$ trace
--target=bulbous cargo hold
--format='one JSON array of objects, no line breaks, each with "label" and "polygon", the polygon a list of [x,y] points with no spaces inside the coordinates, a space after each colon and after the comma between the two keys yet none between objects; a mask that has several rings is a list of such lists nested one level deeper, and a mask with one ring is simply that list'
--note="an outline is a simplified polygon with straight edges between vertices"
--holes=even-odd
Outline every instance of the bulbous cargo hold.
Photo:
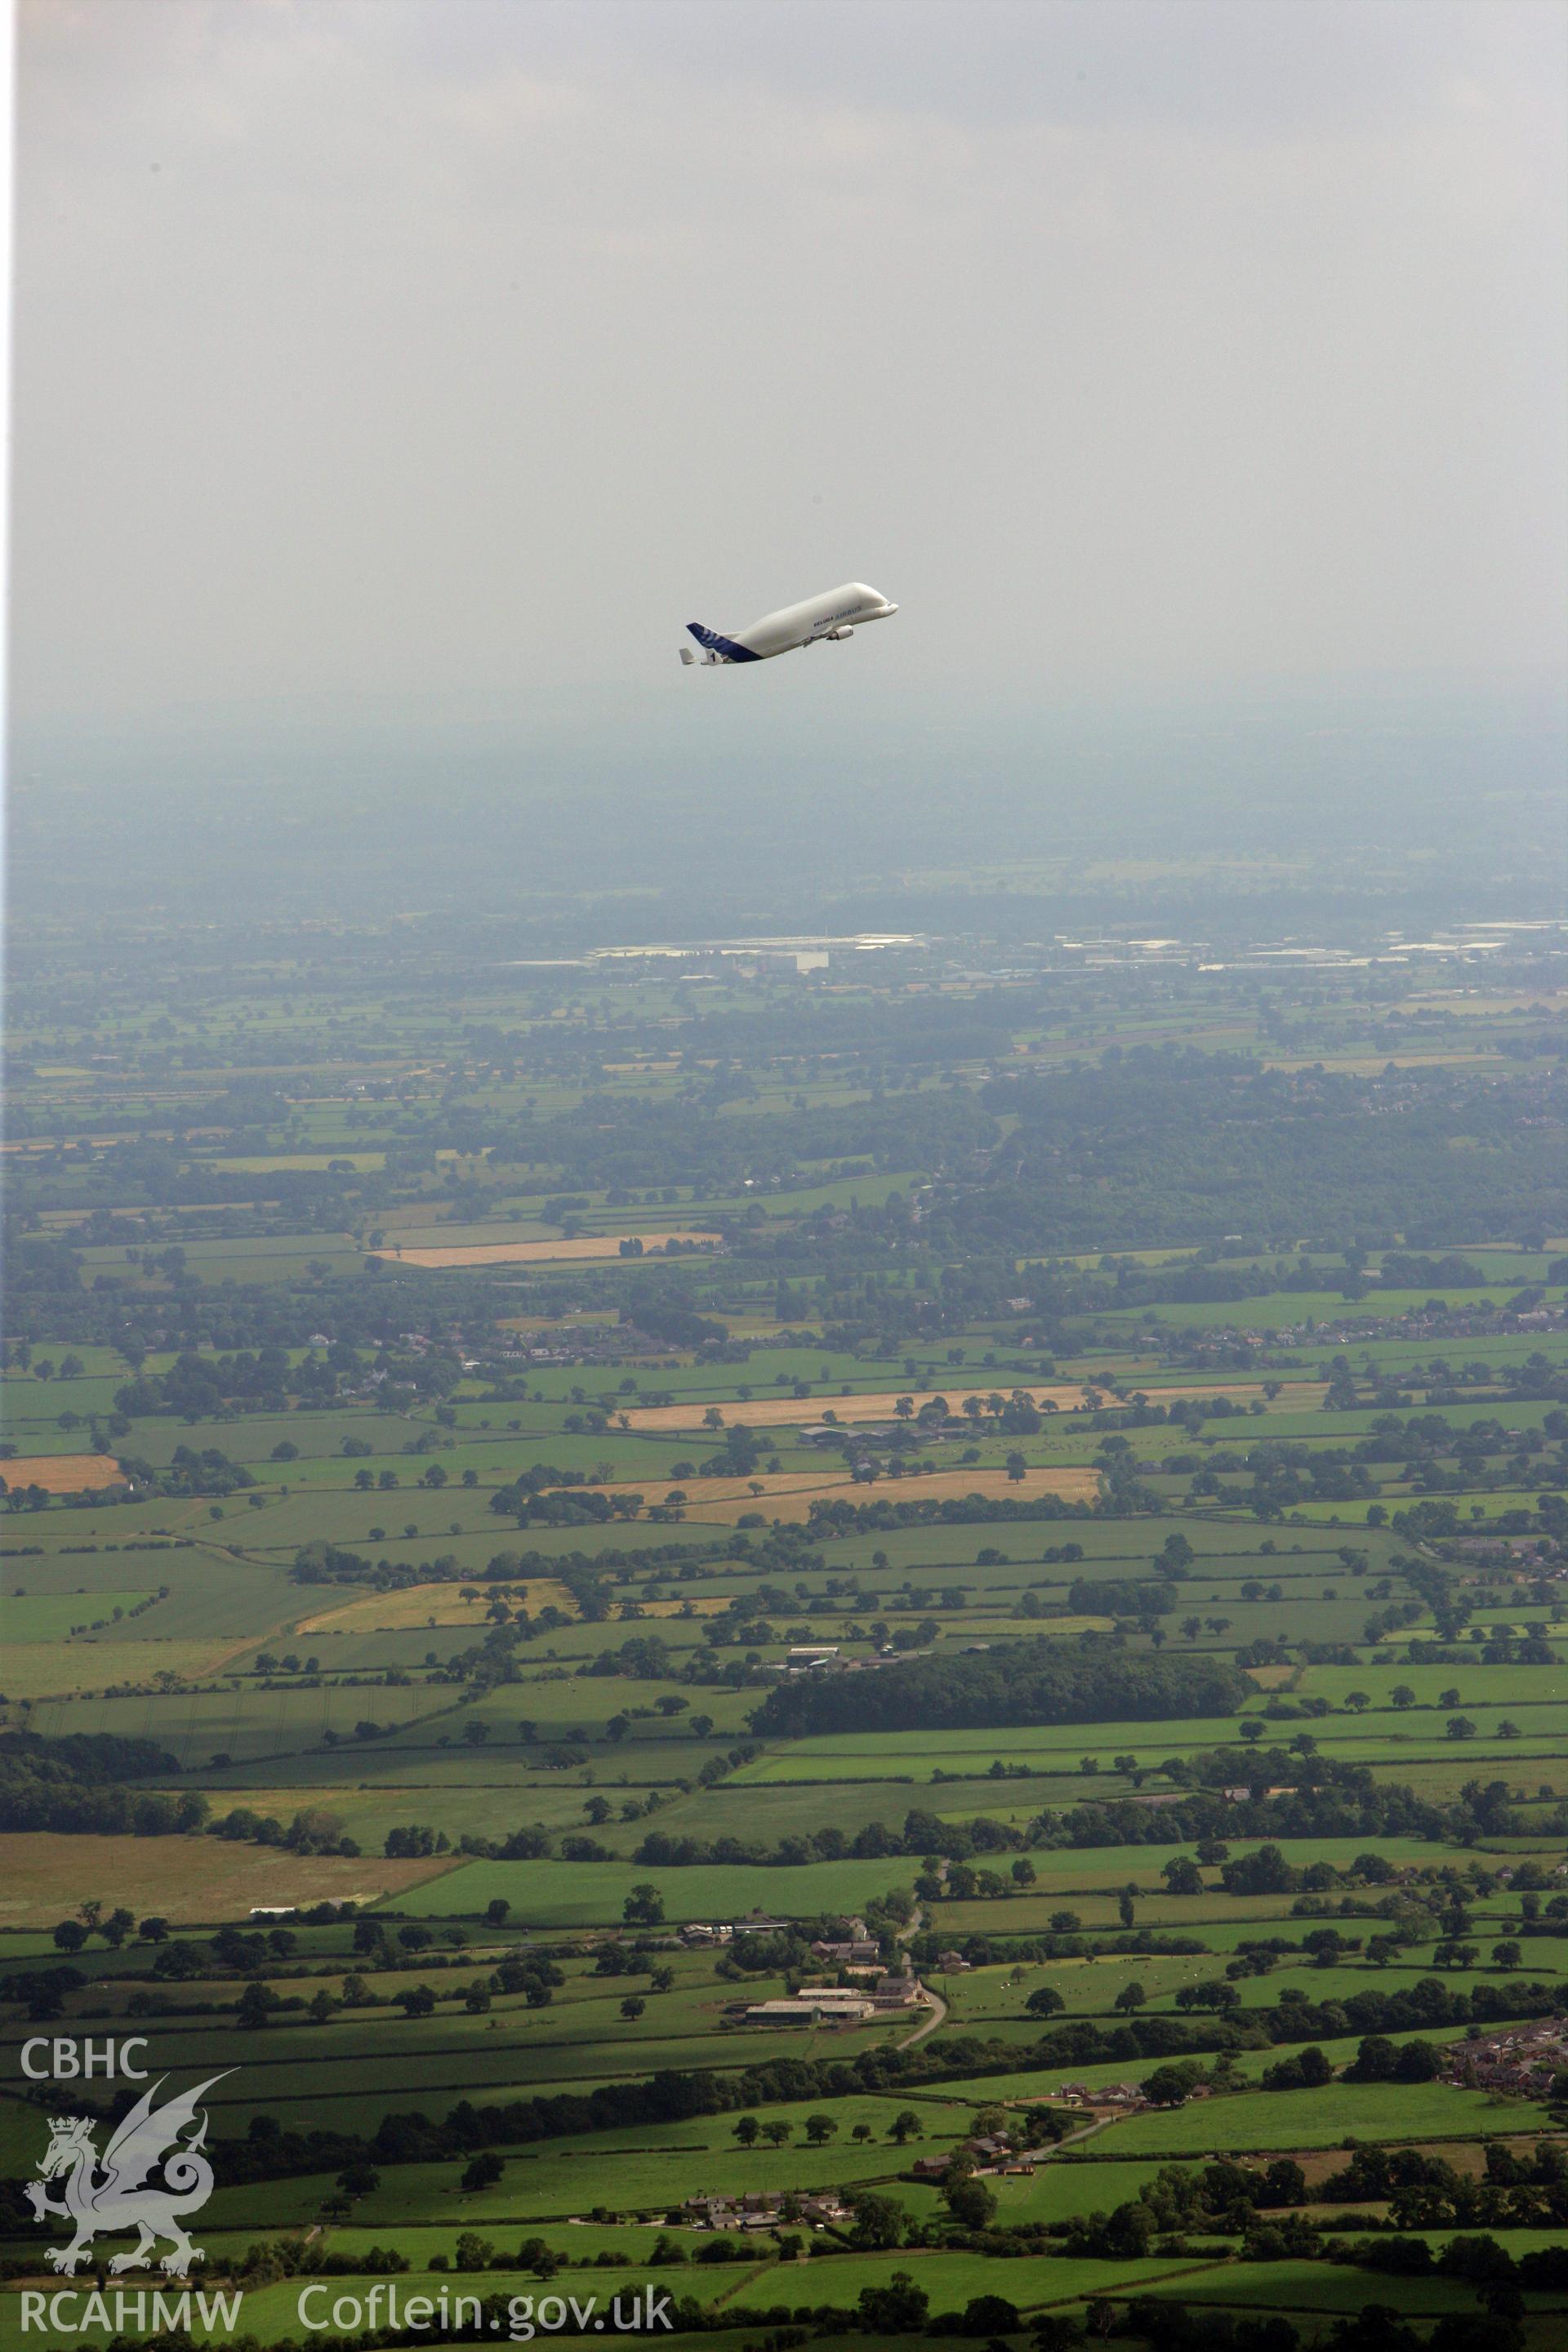
[{"label": "bulbous cargo hold", "polygon": [[766,614],[736,634],[726,635],[695,621],[687,627],[702,650],[700,656],[688,647],[680,647],[680,658],[687,666],[724,666],[764,660],[801,646],[823,641],[837,642],[852,638],[858,626],[893,615],[899,607],[865,583],[853,582]]}]

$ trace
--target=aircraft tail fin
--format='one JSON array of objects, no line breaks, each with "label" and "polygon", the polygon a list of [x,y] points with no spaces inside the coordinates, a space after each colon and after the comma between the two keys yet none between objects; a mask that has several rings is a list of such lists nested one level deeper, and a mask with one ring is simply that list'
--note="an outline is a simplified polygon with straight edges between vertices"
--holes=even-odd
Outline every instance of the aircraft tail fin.
[{"label": "aircraft tail fin", "polygon": [[756,653],[700,623],[687,624],[689,632],[713,659],[729,663],[752,662],[762,658]]}]

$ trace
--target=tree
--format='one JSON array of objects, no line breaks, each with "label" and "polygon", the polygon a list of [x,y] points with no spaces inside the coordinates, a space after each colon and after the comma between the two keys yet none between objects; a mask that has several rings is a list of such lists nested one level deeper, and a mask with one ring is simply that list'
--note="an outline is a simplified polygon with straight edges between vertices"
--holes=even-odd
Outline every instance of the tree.
[{"label": "tree", "polygon": [[477,2153],[469,2161],[461,2177],[459,2186],[465,2191],[476,2191],[493,2186],[502,2179],[505,2160],[495,2151],[487,2149]]},{"label": "tree", "polygon": [[1391,1704],[1396,1710],[1404,1711],[1416,1704],[1416,1693],[1408,1685],[1401,1685],[1394,1687],[1390,1694]]},{"label": "tree", "polygon": [[919,2333],[925,2322],[930,2299],[925,2290],[914,2284],[908,2272],[897,2271],[885,2285],[869,2285],[860,2288],[855,2315],[859,2326],[875,2338]]},{"label": "tree", "polygon": [[813,2146],[821,2146],[835,2136],[838,2128],[837,2122],[833,2116],[818,2112],[811,2115],[805,2120],[805,2133],[808,2143]]},{"label": "tree", "polygon": [[1372,1702],[1369,1695],[1358,1689],[1347,1693],[1343,1703],[1346,1708],[1359,1716]]},{"label": "tree", "polygon": [[488,1924],[496,1928],[503,1925],[510,1910],[510,1905],[507,1898],[499,1896],[490,1900],[487,1906],[485,1916]]},{"label": "tree", "polygon": [[782,2147],[791,2139],[794,2126],[786,2120],[773,2117],[762,2126],[762,2135],[773,2147]]},{"label": "tree", "polygon": [[411,2020],[430,2016],[436,2008],[436,1996],[431,1988],[423,1985],[402,1990],[395,1995],[395,2003],[404,2009],[406,2017]]},{"label": "tree", "polygon": [[987,2293],[971,2298],[964,2310],[963,2330],[965,2337],[995,2339],[1016,2331],[1021,2325],[1021,2315],[1017,2307],[1005,2297]]},{"label": "tree", "polygon": [[646,2001],[641,1996],[630,1995],[622,2000],[620,2006],[620,2014],[625,2021],[632,2021],[641,2017],[646,2011]]},{"label": "tree", "polygon": [[922,2127],[921,2117],[914,2111],[906,2107],[896,2116],[890,2128],[890,2135],[897,2145],[902,2147],[910,2137],[921,2137]]},{"label": "tree", "polygon": [[1446,1725],[1446,1736],[1449,1740],[1459,1741],[1475,1738],[1477,1727],[1471,1719],[1462,1715],[1457,1715],[1448,1718]]},{"label": "tree", "polygon": [[58,1951],[72,1955],[80,1950],[88,1940],[89,1930],[79,1920],[67,1919],[58,1924],[52,1931],[52,1939]]},{"label": "tree", "polygon": [[972,2176],[962,2176],[944,2184],[942,2195],[952,2218],[963,2227],[978,2231],[988,2228],[995,2214],[997,2200],[994,2191],[984,2182]]},{"label": "tree", "polygon": [[1203,1878],[1195,1863],[1188,1856],[1174,1856],[1162,1867],[1171,1895],[1184,1896],[1201,1895],[1205,1890]]},{"label": "tree", "polygon": [[241,2028],[256,2030],[266,2026],[269,2011],[276,2007],[279,1997],[266,1985],[258,1981],[247,1984],[237,2005],[237,2022]]},{"label": "tree", "polygon": [[1494,1945],[1491,1948],[1490,1957],[1494,1965],[1507,1971],[1511,1971],[1521,1964],[1523,1955],[1521,1944],[1514,1939],[1505,1939]]},{"label": "tree", "polygon": [[846,2201],[850,2205],[854,2217],[849,2232],[850,2243],[860,2251],[882,2251],[897,2247],[903,2241],[905,2211],[897,2202],[868,2189],[858,2187],[847,2191]]},{"label": "tree", "polygon": [[738,2118],[732,2127],[732,2135],[742,2147],[749,2147],[754,2145],[759,2136],[760,2128],[758,2118],[752,2114],[744,2114]]},{"label": "tree", "polygon": [[1138,1980],[1131,1980],[1122,1988],[1114,1998],[1113,2008],[1123,2016],[1131,2016],[1146,2004],[1148,1996],[1145,1988]]},{"label": "tree", "polygon": [[1181,2105],[1194,2087],[1196,2077],[1194,2069],[1182,2064],[1169,2064],[1158,2068],[1142,2083],[1142,2093],[1152,2105],[1163,2106]]},{"label": "tree", "polygon": [[354,2198],[374,2193],[381,2185],[381,2172],[366,2158],[352,2159],[336,2177],[336,2182],[348,2197]]},{"label": "tree", "polygon": [[1061,2013],[1065,2008],[1065,2002],[1061,1994],[1051,1987],[1043,1985],[1029,1996],[1025,2005],[1026,2014],[1032,2018],[1046,2019]]},{"label": "tree", "polygon": [[1295,2207],[1306,2201],[1307,2185],[1303,2168],[1292,2158],[1279,2158],[1269,2162],[1264,2175],[1264,2194],[1257,2201],[1271,2207]]},{"label": "tree", "polygon": [[662,1895],[657,1885],[649,1882],[641,1882],[633,1885],[623,1905],[623,1919],[626,1924],[653,1927],[661,1925],[665,1918],[665,1909]]}]

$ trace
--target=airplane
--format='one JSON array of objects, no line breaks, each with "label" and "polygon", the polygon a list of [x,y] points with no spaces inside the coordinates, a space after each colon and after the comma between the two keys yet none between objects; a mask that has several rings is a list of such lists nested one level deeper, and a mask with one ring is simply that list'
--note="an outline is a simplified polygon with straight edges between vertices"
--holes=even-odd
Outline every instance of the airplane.
[{"label": "airplane", "polygon": [[842,641],[853,637],[856,626],[892,615],[899,609],[871,586],[853,582],[765,615],[734,635],[725,635],[700,623],[688,624],[689,631],[703,649],[700,657],[686,646],[679,648],[683,665],[718,666],[764,660],[792,649],[820,641]]}]

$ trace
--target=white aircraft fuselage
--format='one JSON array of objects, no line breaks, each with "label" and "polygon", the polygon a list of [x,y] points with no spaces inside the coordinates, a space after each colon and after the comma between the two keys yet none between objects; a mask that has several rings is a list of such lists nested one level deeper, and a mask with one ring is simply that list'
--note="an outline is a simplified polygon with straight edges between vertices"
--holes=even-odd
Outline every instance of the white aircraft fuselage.
[{"label": "white aircraft fuselage", "polygon": [[[852,637],[857,625],[891,616],[899,609],[871,586],[853,582],[767,614],[732,635],[722,635],[697,622],[687,625],[702,649],[701,666],[719,666],[760,661],[817,641],[840,641]],[[680,648],[681,661],[689,666],[698,663],[699,656],[684,646]]]}]

